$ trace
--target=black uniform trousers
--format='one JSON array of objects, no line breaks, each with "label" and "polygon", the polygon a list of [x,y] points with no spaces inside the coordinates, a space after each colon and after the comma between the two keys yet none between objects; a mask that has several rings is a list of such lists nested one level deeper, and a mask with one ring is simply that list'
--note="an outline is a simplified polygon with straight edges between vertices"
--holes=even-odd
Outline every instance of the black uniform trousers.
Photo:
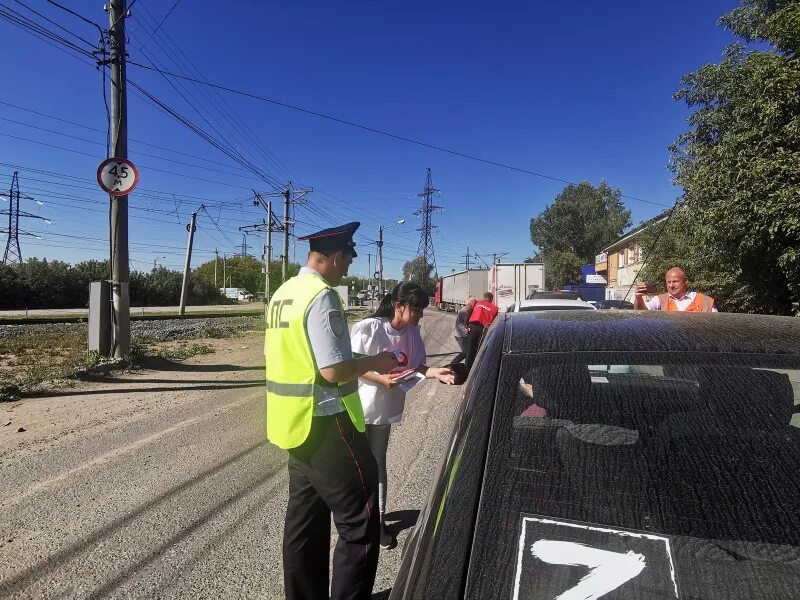
[{"label": "black uniform trousers", "polygon": [[288,600],[316,600],[329,598],[330,517],[332,512],[339,537],[334,551],[330,598],[336,600],[357,600],[370,598],[376,574],[379,548],[379,523],[377,465],[364,433],[358,432],[346,411],[336,415],[313,417],[309,436],[302,445],[289,451],[288,467],[289,477],[289,495],[283,539],[284,591]]},{"label": "black uniform trousers", "polygon": [[484,326],[476,322],[471,322],[469,325],[469,329],[466,341],[466,351],[465,368],[467,375],[470,371],[479,349],[482,334],[484,330]]}]

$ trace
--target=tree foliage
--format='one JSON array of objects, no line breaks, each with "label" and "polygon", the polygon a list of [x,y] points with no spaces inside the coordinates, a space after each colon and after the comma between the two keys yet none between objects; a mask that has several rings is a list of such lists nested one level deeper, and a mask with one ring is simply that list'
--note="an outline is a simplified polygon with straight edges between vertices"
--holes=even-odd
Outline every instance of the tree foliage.
[{"label": "tree foliage", "polygon": [[[228,287],[243,288],[256,295],[264,292],[265,284],[265,277],[263,273],[263,262],[247,255],[246,257],[229,257],[224,262],[224,268],[222,259],[216,261],[216,279],[218,288]],[[215,258],[198,266],[194,271],[193,276],[205,282],[213,287],[215,279]],[[269,277],[270,285],[270,292],[274,293],[282,283],[282,267],[280,261],[271,261]],[[289,262],[287,272],[287,277],[292,277],[299,273],[300,264]],[[227,285],[223,283],[223,273],[227,281]]]},{"label": "tree foliage", "polygon": [[[72,266],[65,262],[34,258],[30,258],[23,263],[0,267],[0,309],[30,309],[81,308],[88,306],[89,288],[91,282],[109,279],[110,273],[108,261],[85,261]],[[132,306],[174,306],[179,303],[182,280],[182,273],[161,267],[149,272],[132,271],[130,275],[129,293]],[[222,297],[214,287],[197,278],[190,278],[188,300],[189,304],[213,304],[222,302]]]},{"label": "tree foliage", "polygon": [[729,45],[720,64],[708,64],[685,76],[675,96],[694,111],[689,119],[691,130],[681,135],[670,149],[675,182],[684,188],[680,209],[671,220],[664,244],[656,247],[648,259],[653,264],[667,264],[664,257],[682,247],[680,260],[693,275],[696,287],[714,295],[721,309],[782,314],[796,312],[800,294],[800,61],[800,3],[796,0],[743,0],[742,5],[720,19],[720,24],[748,42],[755,41],[771,45],[770,50],[749,50],[740,44]]},{"label": "tree foliage", "polygon": [[585,181],[577,185],[569,184],[557,195],[553,204],[547,206],[543,212],[531,219],[530,226],[531,241],[538,250],[536,255],[528,260],[545,263],[545,284],[548,289],[558,289],[569,283],[579,283],[581,274],[580,269],[582,264],[593,263],[597,252],[620,236],[626,227],[630,225],[630,210],[626,209],[621,199],[621,191],[611,188],[602,180],[596,187]]},{"label": "tree foliage", "polygon": [[434,265],[428,262],[421,256],[406,262],[403,267],[403,276],[404,280],[417,282],[422,285],[429,295],[433,295],[436,282],[433,273]]}]

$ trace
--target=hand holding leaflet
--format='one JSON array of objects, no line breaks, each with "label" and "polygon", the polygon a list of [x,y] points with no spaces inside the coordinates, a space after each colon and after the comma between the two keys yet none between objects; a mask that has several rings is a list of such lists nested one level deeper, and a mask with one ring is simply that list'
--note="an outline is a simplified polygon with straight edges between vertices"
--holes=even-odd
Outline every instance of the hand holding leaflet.
[{"label": "hand holding leaflet", "polygon": [[424,375],[423,375],[414,369],[401,369],[388,374],[391,380],[397,382],[399,387],[405,392],[407,392],[416,385],[416,384],[425,379]]}]

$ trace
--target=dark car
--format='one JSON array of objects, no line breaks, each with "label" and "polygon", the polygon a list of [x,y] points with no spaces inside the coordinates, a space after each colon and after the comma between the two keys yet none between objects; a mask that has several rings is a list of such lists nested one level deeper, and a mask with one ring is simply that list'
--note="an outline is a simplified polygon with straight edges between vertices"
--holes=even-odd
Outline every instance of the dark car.
[{"label": "dark car", "polygon": [[624,300],[608,299],[610,300],[603,300],[596,302],[595,306],[599,309],[612,309],[629,310],[634,308],[634,304],[628,301]]},{"label": "dark car", "polygon": [[488,331],[464,391],[444,457],[416,526],[405,546],[402,565],[389,598],[554,600],[558,598],[753,600],[800,598],[800,418],[794,406],[800,402],[800,319],[730,314],[703,315],[655,312],[559,311],[502,314]]}]

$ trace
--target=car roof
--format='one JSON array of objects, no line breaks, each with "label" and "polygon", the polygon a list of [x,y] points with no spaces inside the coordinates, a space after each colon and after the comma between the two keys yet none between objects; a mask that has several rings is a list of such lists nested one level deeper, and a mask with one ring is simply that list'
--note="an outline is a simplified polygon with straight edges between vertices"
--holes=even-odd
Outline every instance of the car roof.
[{"label": "car roof", "polygon": [[506,320],[504,353],[599,351],[652,352],[709,352],[786,354],[800,357],[800,319],[792,317],[722,313],[709,314],[655,311],[615,311],[578,310],[574,311],[535,311],[503,314],[502,318]]},{"label": "car roof", "polygon": [[566,308],[585,309],[590,309],[595,308],[590,304],[582,300],[569,298],[536,298],[523,300],[516,304],[515,311],[536,310],[546,310],[547,308],[562,309]]}]

